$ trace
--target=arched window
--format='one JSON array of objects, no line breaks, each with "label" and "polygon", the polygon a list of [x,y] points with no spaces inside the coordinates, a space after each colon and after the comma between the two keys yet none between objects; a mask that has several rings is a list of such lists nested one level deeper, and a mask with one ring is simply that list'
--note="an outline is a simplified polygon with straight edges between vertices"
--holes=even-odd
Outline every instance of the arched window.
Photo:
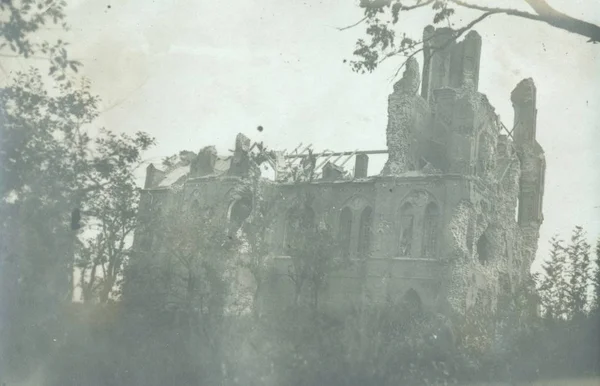
[{"label": "arched window", "polygon": [[432,258],[436,257],[437,251],[437,246],[439,223],[439,211],[437,205],[432,202],[427,205],[425,212],[424,222],[423,245],[423,254],[425,258]]},{"label": "arched window", "polygon": [[359,227],[358,250],[357,250],[359,257],[366,257],[370,253],[371,241],[371,233],[373,218],[373,212],[371,207],[365,207],[362,212],[360,218]]},{"label": "arched window", "polygon": [[352,237],[351,238],[352,226],[352,213],[349,207],[344,207],[340,215],[339,234],[339,238],[340,244],[342,251],[343,257],[348,257],[350,254],[351,243]]},{"label": "arched window", "polygon": [[401,257],[408,257],[412,256],[413,244],[414,227],[415,219],[415,211],[413,206],[409,203],[405,203],[402,207],[400,211],[400,227],[398,247],[398,255]]},{"label": "arched window", "polygon": [[230,232],[235,233],[240,229],[243,223],[249,216],[252,210],[252,203],[250,198],[244,197],[233,202],[230,207],[228,217],[230,224]]}]

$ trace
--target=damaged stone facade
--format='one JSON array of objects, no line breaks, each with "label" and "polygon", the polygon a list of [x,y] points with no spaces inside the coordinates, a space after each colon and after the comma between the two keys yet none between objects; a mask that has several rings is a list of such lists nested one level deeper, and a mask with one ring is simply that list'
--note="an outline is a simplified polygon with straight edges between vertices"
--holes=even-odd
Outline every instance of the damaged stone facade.
[{"label": "damaged stone facade", "polygon": [[[354,173],[347,173],[333,162],[323,162],[322,174],[313,173],[320,161],[309,154],[294,173],[285,174],[285,155],[273,151],[275,179],[259,178],[261,193],[274,219],[268,237],[271,260],[271,274],[261,293],[262,303],[278,307],[293,302],[294,288],[287,274],[291,261],[285,253],[288,212],[299,195],[308,194],[312,199],[310,205],[316,223],[327,222],[344,244],[342,248],[358,263],[331,275],[320,302],[337,305],[360,300],[402,299],[408,293],[426,308],[463,314],[476,304],[494,310],[499,292],[512,290],[528,273],[536,252],[542,216],[545,166],[544,152],[536,139],[536,87],[531,79],[522,80],[510,95],[515,111],[513,130],[506,130],[485,95],[478,91],[481,37],[472,31],[460,43],[450,39],[451,30],[428,27],[424,33],[426,43],[422,76],[417,60],[408,59],[403,77],[396,83],[388,101],[387,149],[388,159],[381,173],[367,177],[368,154],[356,153]],[[236,213],[249,213],[249,201],[240,196],[240,188],[261,171],[251,160],[253,144],[240,133],[232,156],[219,157],[214,147],[203,148],[196,154],[182,153],[180,162],[164,170],[149,165],[140,206],[141,219],[172,210],[187,211],[199,206],[214,208],[215,214],[234,222],[245,221]],[[144,231],[136,234],[137,246],[144,240]],[[303,174],[306,178],[289,177]]]}]

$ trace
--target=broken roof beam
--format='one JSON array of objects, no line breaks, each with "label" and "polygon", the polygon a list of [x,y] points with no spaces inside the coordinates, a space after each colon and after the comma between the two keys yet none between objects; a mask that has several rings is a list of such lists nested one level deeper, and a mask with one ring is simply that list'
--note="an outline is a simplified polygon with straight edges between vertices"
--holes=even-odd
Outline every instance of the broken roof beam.
[{"label": "broken roof beam", "polygon": [[513,130],[509,130],[502,121],[498,115],[498,119],[497,121],[500,126],[500,131],[504,130],[508,135],[510,138],[514,140],[513,133],[514,129],[513,127]]},{"label": "broken roof beam", "polygon": [[357,154],[358,150],[354,152],[347,157],[339,166],[339,167],[343,167],[350,159]]},{"label": "broken roof beam", "polygon": [[[327,153],[315,153],[311,155],[314,157],[338,156],[350,155],[351,156],[359,154],[387,154],[389,150],[368,150],[366,151],[349,151],[345,152]],[[286,158],[298,158],[307,157],[307,154],[289,154],[284,156]]]},{"label": "broken roof beam", "polygon": [[320,168],[325,165],[325,163],[331,159],[334,155],[334,153],[333,152],[329,153],[323,152],[325,153],[321,153],[325,159],[320,162],[315,168],[315,170]]},{"label": "broken roof beam", "polygon": [[302,143],[300,143],[295,149],[290,152],[290,154],[293,153],[297,153],[298,149],[304,144]]}]

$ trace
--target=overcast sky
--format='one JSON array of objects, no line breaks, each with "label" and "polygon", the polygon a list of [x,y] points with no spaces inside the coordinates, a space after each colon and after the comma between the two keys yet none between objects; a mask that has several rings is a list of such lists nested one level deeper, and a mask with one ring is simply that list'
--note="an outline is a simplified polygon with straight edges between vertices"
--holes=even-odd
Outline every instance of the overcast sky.
[{"label": "overcast sky", "polygon": [[[208,1],[204,0],[72,0],[69,6],[71,56],[84,62],[84,74],[92,80],[94,89],[103,99],[103,112],[98,124],[118,132],[145,131],[156,137],[158,144],[148,157],[168,156],[185,149],[196,151],[207,145],[216,145],[218,150],[225,153],[233,147],[235,135],[240,131],[272,148],[293,149],[300,143],[312,143],[316,149],[352,150],[357,149],[384,149],[387,118],[387,97],[392,89],[392,76],[402,59],[391,60],[371,75],[354,74],[342,59],[350,59],[356,39],[365,31],[361,27],[341,32],[335,28],[354,23],[363,16],[353,0],[261,0]],[[546,151],[547,165],[544,222],[541,232],[539,259],[546,254],[548,241],[555,232],[567,238],[574,225],[584,225],[592,239],[600,235],[600,70],[600,45],[590,45],[585,39],[532,21],[496,15],[475,28],[483,37],[480,82],[480,91],[486,94],[508,127],[512,126],[513,114],[509,94],[521,79],[532,76],[538,88],[538,140]],[[573,16],[600,23],[600,7],[597,0],[551,0],[551,5]],[[408,20],[400,20],[417,38],[431,18],[426,14],[415,14]],[[520,0],[497,0],[503,6],[520,6]],[[21,62],[8,64],[12,69],[26,66]],[[259,124],[265,128],[260,134],[256,129]]]}]

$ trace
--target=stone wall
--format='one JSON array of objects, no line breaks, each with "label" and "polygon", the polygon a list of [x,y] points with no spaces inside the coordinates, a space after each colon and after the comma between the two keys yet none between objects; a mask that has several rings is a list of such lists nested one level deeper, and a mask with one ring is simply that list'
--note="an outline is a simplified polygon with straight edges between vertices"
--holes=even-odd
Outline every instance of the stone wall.
[{"label": "stone wall", "polygon": [[[424,35],[433,36],[426,45],[427,55],[422,78],[416,60],[408,59],[404,74],[389,97],[387,130],[388,159],[380,176],[367,177],[364,164],[358,179],[350,180],[332,164],[323,180],[290,183],[259,180],[262,194],[274,219],[268,239],[273,260],[271,279],[262,296],[264,302],[275,308],[283,306],[293,298],[293,285],[287,276],[290,259],[285,256],[288,212],[300,197],[311,197],[310,205],[316,223],[328,223],[337,237],[346,237],[345,249],[356,262],[353,267],[333,274],[322,296],[323,302],[335,305],[361,298],[371,299],[400,298],[410,290],[417,294],[423,305],[467,315],[469,308],[479,305],[494,310],[499,291],[514,289],[528,272],[536,251],[542,215],[545,162],[543,152],[535,138],[536,128],[535,86],[530,78],[520,83],[511,96],[515,111],[514,131],[505,131],[487,98],[477,90],[481,41],[479,35],[471,33],[461,42],[447,42],[448,31],[427,28]],[[217,157],[212,147],[203,148],[196,157],[186,156],[189,172],[178,176],[187,169],[180,165],[164,172],[150,166],[140,208],[141,219],[159,216],[161,210],[192,210],[196,207],[212,207],[215,215],[230,220],[236,204],[248,191],[251,177],[256,171],[250,160],[251,143],[245,136],[237,136],[234,157],[224,160]],[[174,183],[161,186],[169,177]],[[144,239],[138,231],[136,242]],[[421,95],[416,94],[422,80]],[[219,162],[229,168],[216,167]]]}]

